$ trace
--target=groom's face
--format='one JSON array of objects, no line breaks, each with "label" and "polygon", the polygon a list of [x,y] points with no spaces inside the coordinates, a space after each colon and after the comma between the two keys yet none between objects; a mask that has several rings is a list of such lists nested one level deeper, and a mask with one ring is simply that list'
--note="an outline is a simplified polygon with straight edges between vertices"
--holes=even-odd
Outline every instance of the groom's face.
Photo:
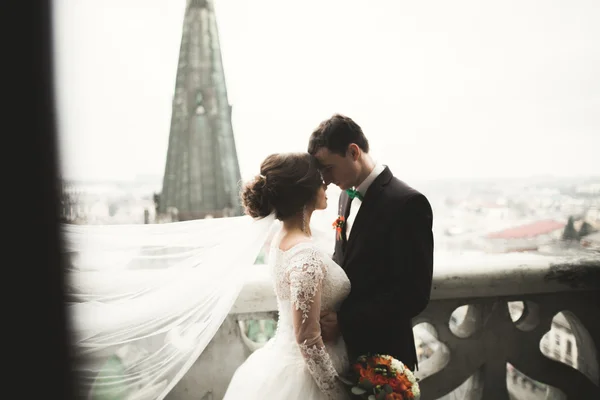
[{"label": "groom's face", "polygon": [[348,149],[344,156],[332,152],[325,148],[321,148],[314,154],[321,166],[321,171],[324,181],[327,185],[333,183],[341,189],[344,190],[353,187],[356,182],[358,174],[358,168],[352,149]]}]

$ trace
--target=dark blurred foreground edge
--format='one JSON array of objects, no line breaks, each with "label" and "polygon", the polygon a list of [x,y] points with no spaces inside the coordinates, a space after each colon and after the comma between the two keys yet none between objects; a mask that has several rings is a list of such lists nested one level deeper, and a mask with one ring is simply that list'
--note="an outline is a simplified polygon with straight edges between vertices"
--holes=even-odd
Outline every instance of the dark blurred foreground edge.
[{"label": "dark blurred foreground edge", "polygon": [[3,243],[3,273],[2,358],[7,372],[3,373],[3,394],[15,393],[18,399],[75,399],[75,382],[72,376],[70,340],[65,302],[65,291],[58,217],[57,178],[58,169],[56,104],[53,85],[52,2],[48,0],[37,0],[30,2],[7,2],[3,7],[4,24],[1,49],[3,69],[1,76],[3,87],[0,95],[4,98],[1,122],[4,141],[2,162],[3,210],[2,226],[5,239]]}]

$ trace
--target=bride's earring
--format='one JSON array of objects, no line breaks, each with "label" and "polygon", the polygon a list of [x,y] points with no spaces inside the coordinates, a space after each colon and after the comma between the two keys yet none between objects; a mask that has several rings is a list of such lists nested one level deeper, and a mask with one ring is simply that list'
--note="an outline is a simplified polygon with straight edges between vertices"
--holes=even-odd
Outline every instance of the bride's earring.
[{"label": "bride's earring", "polygon": [[302,210],[302,230],[303,232],[307,233],[306,216],[306,206],[304,206]]}]

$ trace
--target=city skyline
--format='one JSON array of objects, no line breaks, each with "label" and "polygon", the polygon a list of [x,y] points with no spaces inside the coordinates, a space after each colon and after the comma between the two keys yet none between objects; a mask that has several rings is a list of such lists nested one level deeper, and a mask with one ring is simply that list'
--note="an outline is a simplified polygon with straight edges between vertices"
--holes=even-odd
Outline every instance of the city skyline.
[{"label": "city skyline", "polygon": [[[370,141],[374,155],[397,175],[409,180],[516,177],[520,175],[593,176],[600,140],[600,78],[594,71],[600,70],[600,28],[595,22],[600,16],[600,5],[592,1],[546,3],[509,1],[489,6],[471,1],[422,5],[376,0],[367,7],[356,1],[309,1],[299,7],[270,0],[254,4],[234,0],[215,1],[229,96],[233,109],[233,124],[243,180],[255,174],[264,156],[277,151],[304,151],[311,129],[336,111],[349,115],[361,125]],[[57,97],[59,112],[59,142],[63,175],[69,180],[130,180],[139,175],[163,176],[166,157],[172,99],[185,1],[94,1],[60,0],[55,7]]]}]

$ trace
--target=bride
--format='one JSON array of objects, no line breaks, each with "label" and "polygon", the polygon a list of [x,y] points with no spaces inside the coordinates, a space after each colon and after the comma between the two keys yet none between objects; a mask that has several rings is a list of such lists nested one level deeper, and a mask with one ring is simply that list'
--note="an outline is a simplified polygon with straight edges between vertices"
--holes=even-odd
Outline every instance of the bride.
[{"label": "bride", "polygon": [[311,242],[310,219],[313,211],[325,209],[327,205],[326,186],[317,167],[316,161],[307,153],[272,154],[263,161],[259,175],[243,189],[242,200],[246,213],[255,218],[264,218],[274,213],[275,217],[282,222],[282,226],[272,242],[269,257],[269,263],[278,304],[279,317],[277,331],[274,337],[263,347],[254,352],[236,371],[224,396],[224,400],[241,399],[282,399],[291,400],[346,399],[346,394],[337,376],[349,367],[345,345],[341,337],[330,343],[324,343],[319,322],[321,311],[336,310],[342,301],[350,292],[350,283],[343,270]]},{"label": "bride", "polygon": [[330,339],[325,324],[322,333],[319,321],[321,311],[335,311],[350,292],[350,284],[345,272],[317,247],[318,240],[311,238],[310,221],[313,210],[326,208],[325,186],[314,158],[307,153],[274,154],[263,161],[260,175],[244,187],[242,197],[247,216],[148,225],[67,225],[63,227],[66,240],[69,306],[80,391],[88,398],[163,400],[202,354],[233,307],[246,279],[255,270],[248,268],[276,227],[278,232],[272,241],[269,260],[279,311],[278,329],[274,338],[262,348],[256,351],[238,368],[227,390],[225,399],[343,399],[345,395],[336,376],[349,367],[343,339]]}]

